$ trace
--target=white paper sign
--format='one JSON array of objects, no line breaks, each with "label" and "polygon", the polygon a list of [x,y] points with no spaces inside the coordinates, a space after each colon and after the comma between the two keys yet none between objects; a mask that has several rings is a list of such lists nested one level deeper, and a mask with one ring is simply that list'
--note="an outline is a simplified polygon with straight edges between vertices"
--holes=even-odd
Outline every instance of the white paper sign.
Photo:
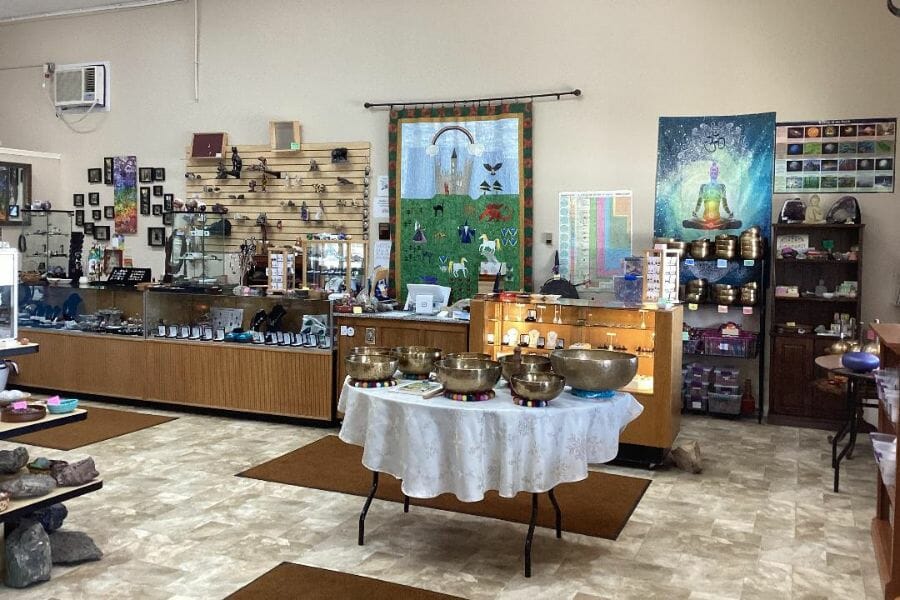
[{"label": "white paper sign", "polygon": [[372,199],[372,219],[389,219],[389,200],[387,196],[377,196]]},{"label": "white paper sign", "polygon": [[374,254],[372,263],[373,263],[374,268],[383,267],[389,267],[390,255],[392,245],[392,241],[388,240],[378,240],[374,242]]}]

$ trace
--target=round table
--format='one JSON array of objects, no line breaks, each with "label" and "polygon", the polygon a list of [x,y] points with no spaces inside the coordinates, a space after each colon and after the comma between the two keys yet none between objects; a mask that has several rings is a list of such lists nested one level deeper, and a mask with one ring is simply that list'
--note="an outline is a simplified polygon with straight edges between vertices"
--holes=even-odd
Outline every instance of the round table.
[{"label": "round table", "polygon": [[[525,574],[530,577],[530,548],[536,520],[538,493],[548,492],[557,514],[557,537],[561,536],[561,512],[553,494],[555,485],[587,479],[589,464],[608,462],[616,457],[620,432],[644,410],[631,394],[619,392],[609,399],[582,399],[565,392],[543,408],[532,408],[515,405],[507,386],[498,386],[494,399],[477,402],[461,402],[438,397],[428,399],[392,388],[356,388],[344,383],[338,405],[344,416],[339,438],[346,442],[363,447],[363,465],[373,472],[373,485],[360,516],[359,543],[363,545],[365,516],[377,489],[379,472],[388,473],[401,480],[401,488],[406,497],[431,498],[449,492],[465,503],[483,500],[486,491],[495,490],[503,497],[511,498],[520,492],[532,493],[532,513],[525,548]],[[408,512],[408,498],[403,505]]]},{"label": "round table", "polygon": [[[827,370],[831,373],[847,378],[847,390],[846,397],[847,419],[830,439],[832,446],[832,467],[834,471],[833,488],[835,493],[839,492],[840,463],[845,458],[851,458],[856,443],[860,413],[863,408],[872,406],[859,401],[859,385],[874,381],[874,377],[871,372],[856,372],[844,367],[841,354],[819,356],[815,360],[815,364]],[[838,445],[847,436],[847,444],[838,452]]]}]

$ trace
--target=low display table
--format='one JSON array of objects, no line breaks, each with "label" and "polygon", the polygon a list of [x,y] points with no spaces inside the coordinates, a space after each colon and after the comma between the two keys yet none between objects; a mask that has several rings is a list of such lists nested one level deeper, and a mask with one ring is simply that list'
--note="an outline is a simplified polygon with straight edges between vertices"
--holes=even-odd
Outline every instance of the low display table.
[{"label": "low display table", "polygon": [[339,437],[345,442],[363,447],[362,465],[373,472],[373,484],[360,516],[358,543],[363,545],[365,518],[378,487],[379,472],[387,473],[401,480],[401,489],[405,496],[404,512],[408,512],[408,498],[431,498],[450,492],[463,502],[480,502],[487,491],[496,490],[501,497],[511,498],[520,492],[532,493],[532,509],[524,551],[525,577],[531,576],[531,545],[537,517],[538,495],[547,492],[556,512],[556,535],[560,538],[562,512],[552,491],[558,484],[585,480],[589,475],[588,464],[608,462],[617,456],[620,432],[643,411],[642,407],[629,393],[617,392],[612,398],[600,400],[580,399],[566,391],[544,408],[529,408],[515,405],[507,387],[499,387],[493,399],[477,402],[460,402],[440,397],[427,399],[388,388],[354,388],[344,383],[337,408],[345,414]]},{"label": "low display table", "polygon": [[[870,407],[878,408],[877,404],[867,404],[859,400],[860,387],[874,382],[874,376],[870,373],[860,373],[844,368],[841,359],[841,355],[828,355],[815,358],[816,364],[834,374],[847,378],[846,406],[847,412],[846,420],[830,439],[832,446],[832,467],[834,471],[833,488],[835,493],[839,493],[840,463],[845,458],[852,458],[852,454],[856,444],[860,414],[863,408]],[[838,446],[844,438],[848,439],[846,445],[838,452]]]}]

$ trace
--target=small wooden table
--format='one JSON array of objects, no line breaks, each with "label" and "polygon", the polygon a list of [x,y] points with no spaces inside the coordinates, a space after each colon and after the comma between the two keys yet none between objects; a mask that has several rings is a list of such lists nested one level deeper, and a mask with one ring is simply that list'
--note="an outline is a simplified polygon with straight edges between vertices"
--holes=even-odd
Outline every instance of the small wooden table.
[{"label": "small wooden table", "polygon": [[[834,374],[847,378],[846,406],[847,410],[847,419],[829,440],[832,445],[832,467],[834,471],[833,489],[835,493],[839,492],[840,463],[845,458],[851,459],[856,442],[858,431],[858,425],[862,409],[868,407],[878,408],[878,404],[872,405],[859,401],[860,384],[864,385],[874,381],[874,376],[870,373],[859,373],[843,367],[842,360],[842,355],[826,355],[815,358],[815,364]],[[838,453],[838,445],[846,437],[847,443]]]}]

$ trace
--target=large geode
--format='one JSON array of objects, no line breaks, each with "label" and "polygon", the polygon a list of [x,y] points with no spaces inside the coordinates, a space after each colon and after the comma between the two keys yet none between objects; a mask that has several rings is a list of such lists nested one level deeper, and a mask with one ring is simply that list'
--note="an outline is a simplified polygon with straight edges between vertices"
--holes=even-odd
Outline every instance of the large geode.
[{"label": "large geode", "polygon": [[826,215],[826,222],[835,224],[850,222],[858,225],[861,221],[861,217],[857,200],[854,196],[843,196],[831,206]]}]

